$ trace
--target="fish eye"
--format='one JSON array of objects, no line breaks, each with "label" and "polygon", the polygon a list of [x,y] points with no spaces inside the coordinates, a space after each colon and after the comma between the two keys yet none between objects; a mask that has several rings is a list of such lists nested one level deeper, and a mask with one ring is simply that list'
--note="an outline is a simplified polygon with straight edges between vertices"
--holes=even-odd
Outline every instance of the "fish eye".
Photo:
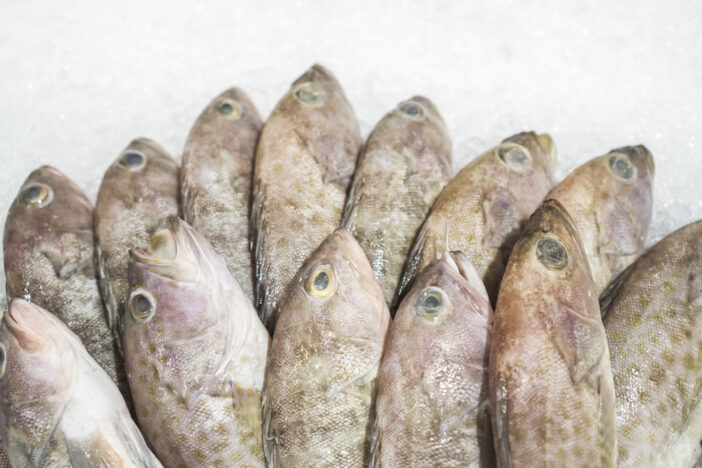
[{"label": "fish eye", "polygon": [[329,265],[320,265],[311,272],[306,281],[305,286],[308,293],[315,298],[324,299],[334,294],[338,286],[333,271]]},{"label": "fish eye", "polygon": [[223,99],[218,101],[215,105],[215,109],[217,113],[225,117],[225,118],[233,120],[241,118],[241,109],[238,103],[230,99]]},{"label": "fish eye", "polygon": [[53,190],[47,185],[39,183],[33,183],[23,188],[20,197],[20,199],[24,205],[31,207],[40,207],[48,205],[53,199]]},{"label": "fish eye", "polygon": [[409,118],[413,120],[421,120],[424,118],[425,112],[422,106],[418,103],[414,101],[408,101],[400,104],[398,108],[402,114]]},{"label": "fish eye", "polygon": [[563,270],[568,264],[568,254],[566,248],[557,240],[549,237],[539,240],[536,246],[536,256],[541,263],[548,268],[554,270]]},{"label": "fish eye", "polygon": [[155,301],[152,295],[145,291],[141,290],[136,290],[131,294],[129,306],[131,314],[134,320],[140,323],[145,323],[151,320],[155,312]]},{"label": "fish eye", "polygon": [[324,103],[324,96],[316,91],[311,83],[307,82],[301,84],[296,87],[293,93],[296,99],[305,104],[312,107],[321,107]]},{"label": "fish eye", "polygon": [[500,145],[497,150],[497,154],[500,160],[511,169],[519,173],[527,171],[531,166],[531,157],[529,151],[524,147],[515,143],[509,142]]},{"label": "fish eye", "polygon": [[427,287],[418,296],[415,302],[415,315],[419,318],[431,323],[440,323],[445,319],[447,310],[445,295],[441,289],[434,287]]},{"label": "fish eye", "polygon": [[636,174],[636,169],[631,162],[627,155],[619,153],[614,153],[609,159],[609,167],[615,176],[621,180],[626,182],[632,180]]},{"label": "fish eye", "polygon": [[135,171],[139,170],[145,166],[146,161],[146,157],[142,153],[135,151],[127,151],[120,157],[119,161],[119,165],[124,168],[131,171]]},{"label": "fish eye", "polygon": [[1,342],[0,345],[0,377],[4,376],[6,365],[6,352],[5,347]]}]

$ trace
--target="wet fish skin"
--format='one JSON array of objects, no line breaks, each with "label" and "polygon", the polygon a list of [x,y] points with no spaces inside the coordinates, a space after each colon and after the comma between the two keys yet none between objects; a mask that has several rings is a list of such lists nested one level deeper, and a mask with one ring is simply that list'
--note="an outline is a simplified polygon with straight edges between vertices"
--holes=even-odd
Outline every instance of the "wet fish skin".
[{"label": "wet fish skin", "polygon": [[[158,144],[146,138],[139,138],[132,141],[120,154],[104,175],[98,194],[94,215],[94,225],[100,289],[108,314],[108,321],[122,353],[122,320],[129,291],[127,272],[129,257],[129,249],[140,246],[145,247],[153,233],[166,226],[168,217],[180,215],[179,198],[179,181],[178,166],[171,156]],[[142,155],[141,161],[136,157],[131,154]]]},{"label": "wet fish skin", "polygon": [[653,246],[617,278],[605,293],[604,325],[611,352],[611,361],[617,401],[616,413],[619,467],[642,466],[653,467],[692,466],[702,454],[700,443],[702,432],[702,323],[702,221],[697,221],[672,233]]},{"label": "wet fish skin", "polygon": [[489,368],[490,409],[498,466],[504,467],[535,466],[614,466],[616,460],[614,390],[608,348],[596,293],[587,261],[576,231],[565,209],[556,200],[545,201],[530,219],[512,252],[502,283],[495,313]]},{"label": "wet fish skin", "polygon": [[[574,170],[548,194],[547,198],[558,200],[570,214],[578,231],[589,262],[598,295],[602,292],[612,278],[637,258],[643,252],[645,239],[652,212],[652,186],[654,171],[653,157],[644,145],[613,148],[608,154],[592,159]],[[631,177],[626,181],[617,175],[611,164],[619,160],[619,171]]]},{"label": "wet fish skin", "polygon": [[492,311],[486,290],[474,268],[462,253],[454,252],[443,259],[434,261],[419,275],[398,309],[390,329],[378,376],[378,392],[376,400],[371,462],[368,466],[381,467],[439,466],[443,467],[488,466],[493,454],[488,407],[487,370]]},{"label": "wet fish skin", "polygon": [[169,229],[160,230],[152,237],[148,250],[132,249],[130,264],[130,297],[124,329],[125,361],[140,426],[153,449],[166,466],[263,466],[261,396],[266,358],[270,339],[253,306],[229,272],[224,261],[201,235],[178,218],[171,218]]},{"label": "wet fish skin", "polygon": [[253,103],[244,91],[235,87],[222,92],[203,110],[191,129],[184,147],[180,176],[184,220],[205,236],[216,252],[223,256],[227,266],[250,300],[254,300],[253,288],[254,266],[253,255],[250,249],[250,225],[249,221],[250,199],[254,155],[262,123],[260,116]]},{"label": "wet fish skin", "polygon": [[407,265],[398,289],[397,298],[401,299],[415,275],[447,250],[463,251],[481,276],[492,302],[495,303],[501,278],[511,250],[528,218],[538,206],[552,185],[552,175],[556,162],[556,151],[549,135],[524,132],[512,136],[466,165],[441,191],[417,236],[408,257]]},{"label": "wet fish skin", "polygon": [[39,306],[16,298],[4,316],[0,330],[1,356],[3,376],[0,380],[0,428],[5,450],[14,467],[95,467],[112,466],[135,467],[161,467],[160,463],[147,447],[118,390],[110,378],[88,354],[78,338],[55,316]]},{"label": "wet fish skin", "polygon": [[252,211],[253,241],[255,256],[257,305],[262,319],[271,331],[275,328],[279,304],[291,281],[306,258],[341,222],[348,187],[354,170],[361,139],[356,117],[339,84],[331,72],[319,65],[314,65],[294,82],[289,92],[282,97],[264,125],[259,141],[256,154]]},{"label": "wet fish skin", "polygon": [[369,259],[388,303],[392,303],[411,244],[438,194],[451,177],[451,142],[448,130],[439,112],[430,100],[421,96],[415,96],[399,104],[381,119],[370,134],[360,155],[344,214],[343,226],[347,228],[359,242]]},{"label": "wet fish skin", "polygon": [[375,381],[390,319],[388,308],[371,267],[361,248],[347,230],[339,228],[325,240],[309,258],[297,274],[283,305],[267,362],[263,394],[264,448],[267,467],[367,467],[371,422],[371,404],[374,397]]},{"label": "wet fish skin", "polygon": [[87,350],[116,384],[129,404],[131,403],[124,367],[113,336],[110,330],[97,283],[94,254],[93,217],[93,206],[77,185],[61,172],[51,166],[41,166],[28,176],[11,206],[6,220],[3,246],[6,278],[7,295],[10,300],[19,296],[51,311],[79,336]]}]

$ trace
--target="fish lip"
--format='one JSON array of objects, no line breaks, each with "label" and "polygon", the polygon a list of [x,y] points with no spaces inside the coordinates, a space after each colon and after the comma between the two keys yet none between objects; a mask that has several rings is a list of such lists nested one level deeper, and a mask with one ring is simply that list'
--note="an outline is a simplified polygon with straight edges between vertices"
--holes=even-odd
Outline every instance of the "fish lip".
[{"label": "fish lip", "polygon": [[347,229],[340,227],[335,230],[333,234],[336,241],[344,246],[340,250],[341,256],[346,263],[353,271],[356,277],[356,280],[363,291],[372,300],[378,300],[384,304],[386,303],[380,288],[377,284],[377,280],[364,252],[354,237]]},{"label": "fish lip", "polygon": [[8,309],[5,313],[3,319],[9,332],[15,339],[18,345],[25,351],[32,352],[45,348],[48,344],[45,338],[35,330],[31,323],[32,319],[29,315],[36,314],[41,314],[41,311],[33,304],[20,298],[16,298],[12,300]]},{"label": "fish lip", "polygon": [[548,165],[551,170],[555,169],[557,162],[557,149],[555,143],[552,138],[548,133],[544,133],[540,134],[536,134],[536,139],[538,144],[543,151],[546,157]]}]

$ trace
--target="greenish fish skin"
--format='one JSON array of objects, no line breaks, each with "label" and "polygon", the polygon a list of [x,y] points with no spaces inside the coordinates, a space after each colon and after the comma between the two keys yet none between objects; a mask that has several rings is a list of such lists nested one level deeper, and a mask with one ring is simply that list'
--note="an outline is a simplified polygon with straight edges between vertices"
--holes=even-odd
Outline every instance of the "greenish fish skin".
[{"label": "greenish fish skin", "polygon": [[472,467],[489,466],[494,457],[488,410],[488,355],[493,313],[487,293],[477,272],[461,252],[453,252],[433,262],[417,277],[412,288],[404,298],[391,325],[379,372],[370,466],[391,468],[431,466],[452,467]]},{"label": "greenish fish skin", "polygon": [[392,303],[412,242],[438,194],[451,177],[451,142],[448,130],[439,112],[430,100],[421,96],[415,96],[399,104],[380,120],[369,136],[360,155],[344,214],[343,226],[351,232],[365,251],[370,261],[388,304]]},{"label": "greenish fish skin", "polygon": [[110,378],[87,352],[79,339],[54,315],[39,306],[20,299],[14,299],[5,313],[0,328],[0,363],[3,367],[0,382],[0,432],[8,458],[14,467],[97,467],[116,466],[127,468],[160,468],[161,464],[151,452],[134,422],[120,393]]},{"label": "greenish fish skin", "polygon": [[249,298],[253,301],[254,260],[250,247],[250,199],[255,149],[262,126],[261,118],[253,103],[244,91],[238,88],[231,88],[218,95],[202,112],[192,127],[184,147],[180,176],[180,183],[184,218],[186,222],[205,236],[218,254],[222,255],[230,271]]},{"label": "greenish fish skin", "polygon": [[263,396],[264,451],[267,467],[364,467],[368,466],[371,429],[371,409],[374,398],[376,377],[390,320],[389,311],[381,290],[363,250],[345,228],[337,228],[310,256],[296,276],[281,309],[280,317],[272,342],[266,369]]},{"label": "greenish fish skin", "polygon": [[702,221],[697,221],[670,234],[652,247],[613,281],[602,296],[605,329],[610,349],[616,396],[617,438],[620,467],[655,467],[692,466],[702,454],[700,443],[702,433]]},{"label": "greenish fish skin", "polygon": [[558,466],[581,467],[614,467],[616,462],[615,419],[615,394],[608,347],[595,288],[585,254],[570,216],[557,201],[548,200],[533,214],[513,249],[501,284],[495,315],[489,365],[490,410],[498,467]]},{"label": "greenish fish skin", "polygon": [[170,221],[170,228],[159,231],[152,236],[148,250],[132,249],[129,276],[131,289],[124,324],[125,363],[139,423],[151,447],[166,466],[243,467],[264,467],[262,434],[261,391],[270,339],[253,306],[227,268],[226,264],[202,235],[174,216]]},{"label": "greenish fish skin", "polygon": [[54,167],[42,166],[31,173],[22,186],[8,213],[5,225],[4,242],[4,258],[8,299],[23,298],[51,311],[79,336],[88,352],[118,386],[129,406],[131,399],[122,360],[107,320],[96,277],[93,228],[93,206],[77,185]]}]

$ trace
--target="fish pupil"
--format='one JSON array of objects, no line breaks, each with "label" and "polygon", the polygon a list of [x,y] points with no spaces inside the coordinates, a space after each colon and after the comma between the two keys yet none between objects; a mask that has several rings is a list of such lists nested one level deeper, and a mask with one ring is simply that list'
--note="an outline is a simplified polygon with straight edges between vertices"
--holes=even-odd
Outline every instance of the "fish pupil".
[{"label": "fish pupil", "polygon": [[317,96],[312,92],[306,89],[302,88],[296,91],[296,95],[302,102],[309,103],[313,103],[317,101]]},{"label": "fish pupil", "polygon": [[26,196],[28,200],[33,201],[37,200],[41,193],[40,187],[33,186],[29,188],[28,188],[26,192]]},{"label": "fish pupil", "polygon": [[549,267],[557,269],[562,269],[566,266],[567,260],[567,255],[563,246],[557,241],[553,239],[542,239],[537,246],[537,256],[542,263]]},{"label": "fish pupil", "polygon": [[140,153],[127,153],[124,157],[123,159],[126,165],[130,167],[134,167],[139,165],[143,162],[143,157]]},{"label": "fish pupil", "polygon": [[226,102],[223,102],[218,108],[219,113],[225,115],[230,115],[233,111],[233,107],[230,103]]},{"label": "fish pupil", "polygon": [[513,147],[501,148],[498,154],[501,160],[509,165],[516,168],[523,168],[527,166],[529,162],[529,157],[522,148]]},{"label": "fish pupil", "polygon": [[419,104],[412,102],[403,103],[400,107],[400,111],[410,117],[417,119],[421,118],[423,116],[424,112],[422,108]]},{"label": "fish pupil", "polygon": [[628,160],[618,156],[614,156],[610,161],[610,166],[617,175],[623,179],[627,180],[632,178],[633,174],[633,168]]},{"label": "fish pupil", "polygon": [[436,295],[432,294],[427,296],[424,300],[423,307],[426,313],[430,315],[436,315],[441,305],[440,299]]},{"label": "fish pupil", "polygon": [[316,276],[314,280],[313,285],[316,290],[321,291],[326,290],[329,285],[329,278],[327,273],[323,271],[324,272],[321,272]]},{"label": "fish pupil", "polygon": [[137,309],[140,313],[144,313],[148,311],[150,307],[150,303],[149,302],[145,297],[141,296],[139,296],[137,300]]}]

